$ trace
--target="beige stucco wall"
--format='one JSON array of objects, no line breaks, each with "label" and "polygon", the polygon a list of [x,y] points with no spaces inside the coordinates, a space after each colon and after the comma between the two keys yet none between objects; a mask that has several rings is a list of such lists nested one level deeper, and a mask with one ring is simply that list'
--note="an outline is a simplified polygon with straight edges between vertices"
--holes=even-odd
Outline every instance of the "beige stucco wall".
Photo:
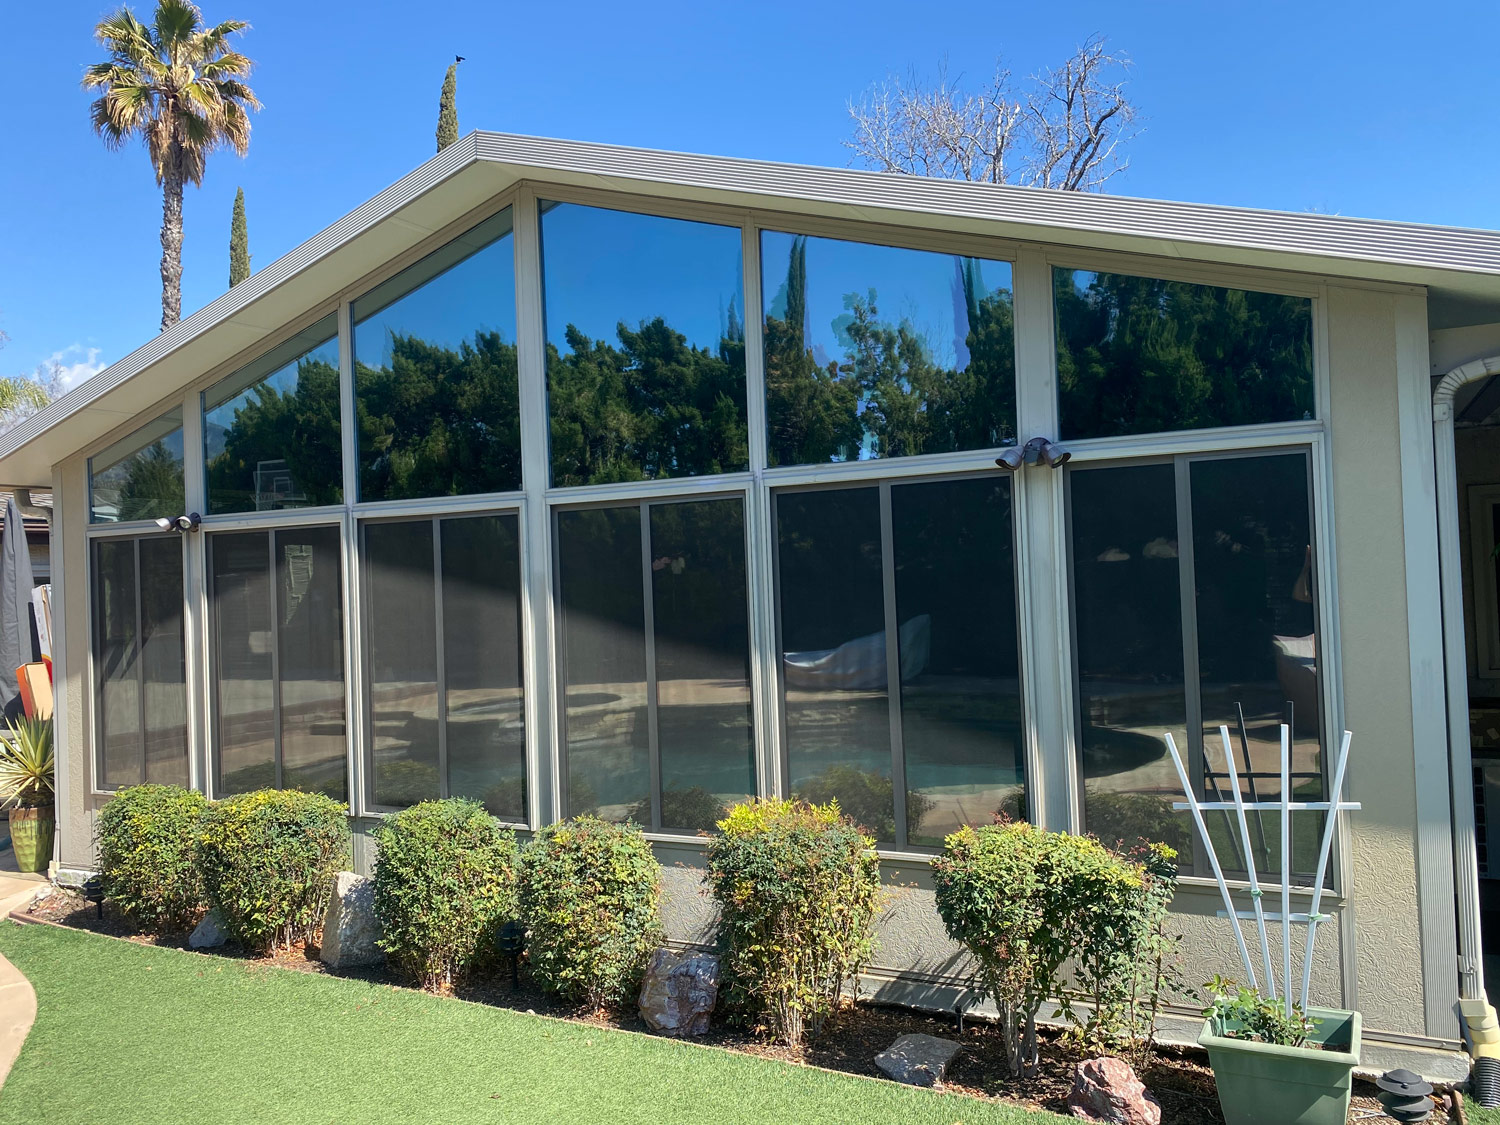
[{"label": "beige stucco wall", "polygon": [[59,551],[63,573],[64,661],[54,667],[54,689],[66,695],[62,711],[66,780],[59,811],[59,864],[66,868],[90,868],[93,862],[93,815],[96,803],[90,798],[92,771],[89,755],[92,743],[89,693],[87,689],[88,653],[88,570],[86,537],[87,503],[86,460],[76,458],[60,467],[62,487],[54,496],[61,516],[54,519],[54,551]]}]

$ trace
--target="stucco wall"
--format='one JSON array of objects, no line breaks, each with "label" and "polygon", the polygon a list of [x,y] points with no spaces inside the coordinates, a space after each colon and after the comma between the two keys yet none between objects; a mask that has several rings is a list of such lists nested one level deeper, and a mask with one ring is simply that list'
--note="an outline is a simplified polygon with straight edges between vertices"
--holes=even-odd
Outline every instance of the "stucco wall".
[{"label": "stucco wall", "polygon": [[66,868],[89,868],[93,862],[93,812],[95,804],[88,795],[91,787],[89,703],[87,686],[88,650],[88,569],[85,533],[87,514],[86,461],[79,457],[62,466],[62,489],[56,496],[62,515],[54,521],[54,538],[60,542],[64,583],[64,660],[61,667],[54,666],[54,688],[67,694],[62,710],[64,724],[62,753],[66,756],[66,784],[58,814],[60,823],[59,864]]}]

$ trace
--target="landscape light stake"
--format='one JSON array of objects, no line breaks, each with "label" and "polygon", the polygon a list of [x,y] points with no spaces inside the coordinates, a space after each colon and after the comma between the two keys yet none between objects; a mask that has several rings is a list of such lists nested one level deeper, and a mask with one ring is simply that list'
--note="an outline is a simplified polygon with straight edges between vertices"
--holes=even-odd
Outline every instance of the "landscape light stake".
[{"label": "landscape light stake", "polygon": [[[1340,800],[1352,737],[1349,731],[1344,732],[1337,755],[1328,801],[1300,802],[1291,800],[1291,726],[1280,725],[1281,789],[1279,801],[1242,800],[1228,726],[1219,727],[1234,798],[1232,802],[1198,800],[1171,732],[1163,734],[1187,801],[1173,803],[1174,810],[1189,810],[1219,887],[1225,907],[1218,915],[1229,918],[1251,988],[1259,989],[1255,968],[1239,920],[1256,920],[1267,982],[1264,995],[1275,997],[1280,990],[1288,1016],[1293,1011],[1294,995],[1290,930],[1294,924],[1306,924],[1299,1006],[1305,1011],[1308,1003],[1314,942],[1318,924],[1332,919],[1319,910],[1339,812],[1361,809],[1360,803]],[[1204,821],[1204,811],[1233,811],[1237,817],[1246,856],[1250,853],[1247,811],[1277,811],[1281,817],[1281,912],[1265,913],[1261,900],[1263,893],[1252,862],[1246,865],[1253,911],[1238,911]],[[1307,913],[1293,913],[1290,908],[1292,869],[1290,820],[1292,812],[1326,812],[1311,901]],[[1271,961],[1265,922],[1281,923],[1283,960],[1282,987],[1278,991]]]}]

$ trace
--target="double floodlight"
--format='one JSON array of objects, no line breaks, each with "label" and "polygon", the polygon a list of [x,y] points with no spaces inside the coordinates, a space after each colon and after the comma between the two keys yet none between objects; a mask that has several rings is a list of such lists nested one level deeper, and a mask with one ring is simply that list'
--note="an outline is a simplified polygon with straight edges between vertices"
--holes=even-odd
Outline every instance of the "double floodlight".
[{"label": "double floodlight", "polygon": [[1023,446],[1012,446],[995,459],[996,466],[1013,471],[1019,470],[1023,464],[1041,464],[1051,468],[1059,467],[1071,459],[1071,452],[1043,437],[1033,437]]},{"label": "double floodlight", "polygon": [[201,523],[201,517],[199,513],[194,512],[171,518],[162,517],[154,521],[157,527],[163,531],[176,531],[180,533],[186,533],[196,531]]}]

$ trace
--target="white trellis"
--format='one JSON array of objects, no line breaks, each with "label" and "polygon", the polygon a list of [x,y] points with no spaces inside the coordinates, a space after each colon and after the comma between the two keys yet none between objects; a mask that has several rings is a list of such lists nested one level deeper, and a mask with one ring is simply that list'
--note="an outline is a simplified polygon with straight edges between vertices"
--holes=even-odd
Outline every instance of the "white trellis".
[{"label": "white trellis", "polygon": [[[1282,995],[1287,1013],[1293,1008],[1291,929],[1294,924],[1306,925],[1299,1003],[1304,1012],[1308,1003],[1314,942],[1318,924],[1332,917],[1319,911],[1339,811],[1360,809],[1360,803],[1340,800],[1352,735],[1344,731],[1335,763],[1328,801],[1305,802],[1291,800],[1291,733],[1288,724],[1280,725],[1281,789],[1279,801],[1244,801],[1228,727],[1219,726],[1233,801],[1199,801],[1171,732],[1163,735],[1187,799],[1173,804],[1175,810],[1189,809],[1223,898],[1225,909],[1219,913],[1230,920],[1250,986],[1259,990],[1261,985],[1240,923],[1242,919],[1256,922],[1267,996]],[[1292,812],[1326,812],[1310,905],[1306,913],[1291,912],[1291,816]],[[1280,913],[1268,913],[1262,905],[1263,892],[1255,867],[1246,812],[1258,812],[1279,811],[1281,843]],[[1240,836],[1237,848],[1246,862],[1248,889],[1252,910],[1237,910],[1204,820],[1204,811],[1233,812]],[[1282,987],[1278,989],[1269,946],[1267,924],[1280,922],[1282,930]]]}]

